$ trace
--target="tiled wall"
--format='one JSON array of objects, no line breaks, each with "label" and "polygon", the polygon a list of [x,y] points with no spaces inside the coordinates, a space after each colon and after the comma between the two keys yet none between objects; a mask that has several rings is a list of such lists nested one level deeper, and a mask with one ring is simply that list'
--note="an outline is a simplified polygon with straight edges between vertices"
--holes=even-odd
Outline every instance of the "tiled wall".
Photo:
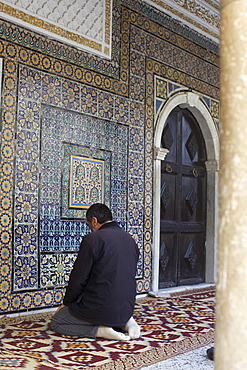
[{"label": "tiled wall", "polygon": [[131,233],[138,243],[141,253],[137,274],[138,293],[148,292],[151,282],[152,204],[153,190],[153,139],[155,116],[162,105],[176,89],[190,88],[200,93],[213,118],[218,121],[219,78],[217,45],[182,26],[144,4],[134,1],[115,1],[113,8],[113,43],[112,60],[108,61],[55,42],[4,21],[0,21],[0,56],[3,60],[3,77],[1,139],[1,174],[0,217],[1,227],[0,312],[5,313],[48,307],[60,304],[66,283],[83,235],[89,231],[84,220],[85,209],[68,207],[70,162],[71,155],[97,159],[104,162],[104,201],[111,206],[114,217],[122,227]]}]

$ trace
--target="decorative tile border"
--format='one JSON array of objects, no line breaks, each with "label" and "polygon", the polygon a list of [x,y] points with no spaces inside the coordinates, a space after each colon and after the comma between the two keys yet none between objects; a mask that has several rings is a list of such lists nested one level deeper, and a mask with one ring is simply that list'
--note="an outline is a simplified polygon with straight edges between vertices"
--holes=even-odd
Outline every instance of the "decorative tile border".
[{"label": "decorative tile border", "polygon": [[[198,32],[194,29],[183,23],[179,20],[175,19],[177,14],[174,16],[174,9],[167,5],[166,8],[166,12],[161,12],[157,9],[155,7],[151,6],[144,1],[140,2],[139,0],[118,0],[121,4],[125,5],[129,8],[148,19],[153,21],[156,24],[153,29],[154,34],[158,35],[162,34],[163,26],[167,31],[167,29],[180,36],[184,37],[193,42],[191,43],[197,44],[217,54],[219,53],[219,43],[214,41],[209,38],[208,30],[202,29],[206,32],[203,34]],[[155,4],[160,5],[162,0],[153,0]],[[186,20],[191,22],[191,17],[190,19],[186,16]],[[188,7],[188,3],[184,3],[184,7]],[[183,18],[183,14],[179,13],[179,16]],[[213,36],[217,39],[217,35],[214,34]],[[147,0],[151,4],[152,0]],[[204,34],[208,34],[208,38]],[[169,8],[170,13],[167,12]],[[140,19],[139,15],[137,19]]]},{"label": "decorative tile border", "polygon": [[144,0],[144,1],[160,10],[161,10],[170,15],[179,21],[181,21],[186,24],[190,27],[198,32],[202,33],[216,42],[219,41],[219,33],[220,15],[219,4],[213,1],[198,0],[194,2],[182,2],[179,0]]},{"label": "decorative tile border", "polygon": [[[164,78],[155,76],[155,114],[158,115],[163,105],[171,95],[175,93],[176,92],[183,91],[187,88],[183,85],[178,84],[180,83],[174,83],[174,82]],[[219,124],[219,100],[214,99],[209,96],[201,94],[201,98],[204,103],[208,108],[212,117],[217,125]]]}]

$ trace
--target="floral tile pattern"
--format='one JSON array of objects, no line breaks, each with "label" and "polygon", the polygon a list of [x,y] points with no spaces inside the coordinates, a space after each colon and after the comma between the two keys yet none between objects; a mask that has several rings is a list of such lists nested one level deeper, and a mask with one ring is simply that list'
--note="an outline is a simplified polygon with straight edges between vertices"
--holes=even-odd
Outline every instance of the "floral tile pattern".
[{"label": "floral tile pattern", "polygon": [[40,279],[42,287],[54,286],[59,286],[59,285],[63,286],[68,283],[69,275],[71,270],[71,266],[72,266],[76,258],[76,254],[46,254],[41,256],[41,262],[40,260],[41,268],[41,274]]},{"label": "floral tile pattern", "polygon": [[113,4],[113,39],[112,61],[105,60],[69,47],[4,21],[0,21],[0,56],[3,60],[3,75],[1,141],[0,216],[1,228],[0,290],[2,294],[0,300],[0,312],[15,312],[59,305],[62,299],[67,280],[82,238],[89,230],[85,222],[85,209],[71,209],[68,202],[70,167],[70,155],[77,155],[105,161],[104,184],[105,203],[111,206],[114,217],[124,229],[131,233],[137,242],[140,250],[140,258],[137,271],[137,292],[142,293],[150,290],[152,266],[151,254],[152,234],[153,158],[153,136],[155,115],[173,92],[182,88],[191,88],[201,94],[215,122],[219,121],[219,75],[217,46],[187,29],[177,25],[170,19],[137,0],[115,0]]}]

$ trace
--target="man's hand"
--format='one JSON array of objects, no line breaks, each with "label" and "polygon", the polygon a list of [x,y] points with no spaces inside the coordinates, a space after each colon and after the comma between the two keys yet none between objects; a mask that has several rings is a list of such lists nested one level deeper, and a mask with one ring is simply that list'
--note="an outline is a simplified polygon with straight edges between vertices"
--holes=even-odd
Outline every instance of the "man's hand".
[{"label": "man's hand", "polygon": [[63,308],[67,306],[63,304],[60,306],[59,306],[55,312],[56,313],[57,313]]}]

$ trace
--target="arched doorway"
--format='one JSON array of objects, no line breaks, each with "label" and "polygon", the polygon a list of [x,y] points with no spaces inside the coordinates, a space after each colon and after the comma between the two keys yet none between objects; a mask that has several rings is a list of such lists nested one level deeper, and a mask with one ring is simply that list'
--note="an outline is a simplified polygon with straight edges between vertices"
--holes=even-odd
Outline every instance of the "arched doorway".
[{"label": "arched doorway", "polygon": [[201,283],[205,281],[205,251],[206,229],[206,170],[205,166],[206,158],[206,152],[205,143],[200,128],[195,119],[188,109],[183,109],[177,106],[170,114],[165,123],[161,138],[161,147],[170,150],[161,164],[160,216],[160,241],[159,264],[159,288],[164,288],[181,285]]},{"label": "arched doorway", "polygon": [[206,238],[205,245],[205,282],[214,283],[216,279],[217,234],[218,186],[218,172],[219,150],[219,136],[218,129],[210,113],[208,108],[198,94],[186,90],[180,91],[172,96],[164,105],[160,111],[155,123],[154,144],[154,187],[153,210],[153,233],[152,256],[152,291],[157,293],[159,289],[160,247],[160,226],[161,204],[160,192],[161,188],[161,167],[166,155],[168,148],[162,148],[161,141],[165,122],[173,110],[178,107],[186,110],[192,114],[200,130],[205,144],[206,156],[205,168],[206,172],[206,227],[205,234]]}]

